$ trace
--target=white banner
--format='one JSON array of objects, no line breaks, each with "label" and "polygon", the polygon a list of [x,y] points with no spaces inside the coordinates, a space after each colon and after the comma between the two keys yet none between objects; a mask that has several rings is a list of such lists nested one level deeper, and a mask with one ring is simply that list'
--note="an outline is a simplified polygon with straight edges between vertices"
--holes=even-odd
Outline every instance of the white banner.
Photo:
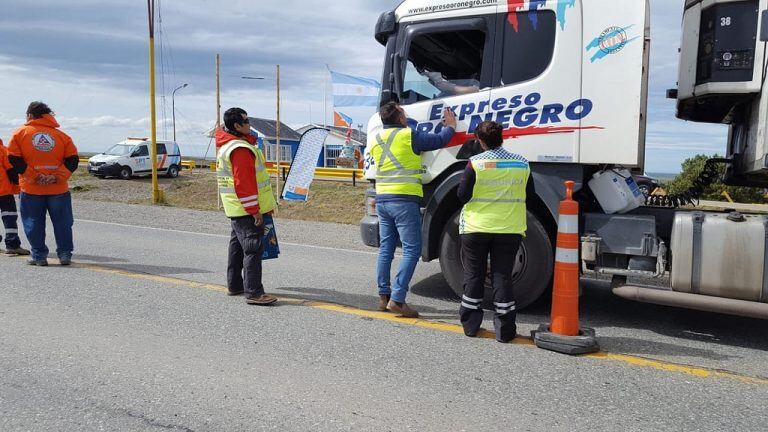
[{"label": "white banner", "polygon": [[307,201],[310,186],[313,180],[318,159],[323,149],[325,141],[329,134],[329,130],[322,128],[314,128],[307,130],[302,136],[296,154],[293,159],[283,192],[283,199],[301,201]]}]

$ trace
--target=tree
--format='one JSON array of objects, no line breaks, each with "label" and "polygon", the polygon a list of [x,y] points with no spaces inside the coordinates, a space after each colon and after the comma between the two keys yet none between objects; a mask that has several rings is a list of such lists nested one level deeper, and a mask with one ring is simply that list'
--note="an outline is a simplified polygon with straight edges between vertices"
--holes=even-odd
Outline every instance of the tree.
[{"label": "tree", "polygon": [[[735,202],[746,203],[763,203],[764,190],[761,188],[727,186],[722,182],[725,172],[725,164],[717,164],[717,174],[715,182],[705,189],[701,199],[705,200],[722,201],[726,200],[722,192],[727,192]],[[667,191],[670,195],[679,194],[686,191],[694,185],[694,182],[704,170],[705,164],[708,159],[719,156],[698,155],[684,161],[682,165],[682,172],[671,181],[666,187]]]}]

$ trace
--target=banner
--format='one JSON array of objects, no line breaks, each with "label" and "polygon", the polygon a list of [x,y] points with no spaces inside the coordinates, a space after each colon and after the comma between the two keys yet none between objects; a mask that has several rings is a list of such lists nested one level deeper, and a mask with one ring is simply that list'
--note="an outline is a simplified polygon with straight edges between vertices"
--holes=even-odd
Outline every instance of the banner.
[{"label": "banner", "polygon": [[307,201],[310,186],[313,180],[319,156],[323,149],[325,141],[330,133],[328,129],[320,128],[314,128],[307,130],[302,136],[297,151],[290,168],[283,191],[283,199],[301,201]]}]

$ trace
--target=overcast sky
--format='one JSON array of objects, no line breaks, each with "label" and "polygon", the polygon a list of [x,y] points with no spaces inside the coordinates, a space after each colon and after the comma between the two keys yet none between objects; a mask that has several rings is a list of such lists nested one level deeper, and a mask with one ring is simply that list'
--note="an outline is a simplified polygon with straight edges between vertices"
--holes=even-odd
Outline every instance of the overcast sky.
[{"label": "overcast sky", "polygon": [[[342,0],[321,3],[293,0],[232,0],[215,2],[202,0],[156,0],[162,21],[157,26],[158,76],[158,107],[159,137],[171,138],[171,90],[185,82],[190,86],[176,92],[177,140],[193,149],[187,153],[203,152],[209,141],[201,134],[215,122],[215,53],[222,55],[222,106],[243,105],[253,116],[275,118],[274,64],[281,64],[282,82],[283,120],[291,126],[322,121],[326,64],[337,71],[380,79],[383,49],[372,37],[373,27],[380,12],[394,8],[400,1],[382,0]],[[100,151],[128,136],[147,136],[149,111],[147,75],[147,17],[145,1],[89,0],[4,0],[0,20],[0,137],[5,141],[23,121],[24,110],[31,100],[45,100],[57,113],[57,117],[82,151]],[[677,172],[683,158],[699,153],[724,152],[726,131],[724,127],[684,123],[674,118],[674,101],[665,99],[665,89],[675,87],[683,0],[652,0],[652,48],[647,167],[648,172]],[[358,123],[366,123],[373,108],[342,109]],[[239,79],[242,75],[269,77],[261,81]]]}]

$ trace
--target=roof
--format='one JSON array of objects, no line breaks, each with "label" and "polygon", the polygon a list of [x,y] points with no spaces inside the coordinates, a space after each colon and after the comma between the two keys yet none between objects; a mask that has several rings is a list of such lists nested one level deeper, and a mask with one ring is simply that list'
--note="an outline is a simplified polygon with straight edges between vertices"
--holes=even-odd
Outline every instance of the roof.
[{"label": "roof", "polygon": [[[307,125],[297,129],[298,133],[303,133],[307,130],[313,127],[317,127],[329,129],[332,134],[345,140],[348,132],[348,127],[339,127],[327,125],[311,124],[312,125]],[[364,146],[367,142],[367,134],[357,129],[352,128],[352,140]]]},{"label": "roof", "polygon": [[[250,125],[262,138],[271,139],[276,139],[276,134],[277,121],[252,117],[249,117]],[[284,123],[280,122],[280,136],[281,140],[287,140],[300,141],[301,135]]]}]

